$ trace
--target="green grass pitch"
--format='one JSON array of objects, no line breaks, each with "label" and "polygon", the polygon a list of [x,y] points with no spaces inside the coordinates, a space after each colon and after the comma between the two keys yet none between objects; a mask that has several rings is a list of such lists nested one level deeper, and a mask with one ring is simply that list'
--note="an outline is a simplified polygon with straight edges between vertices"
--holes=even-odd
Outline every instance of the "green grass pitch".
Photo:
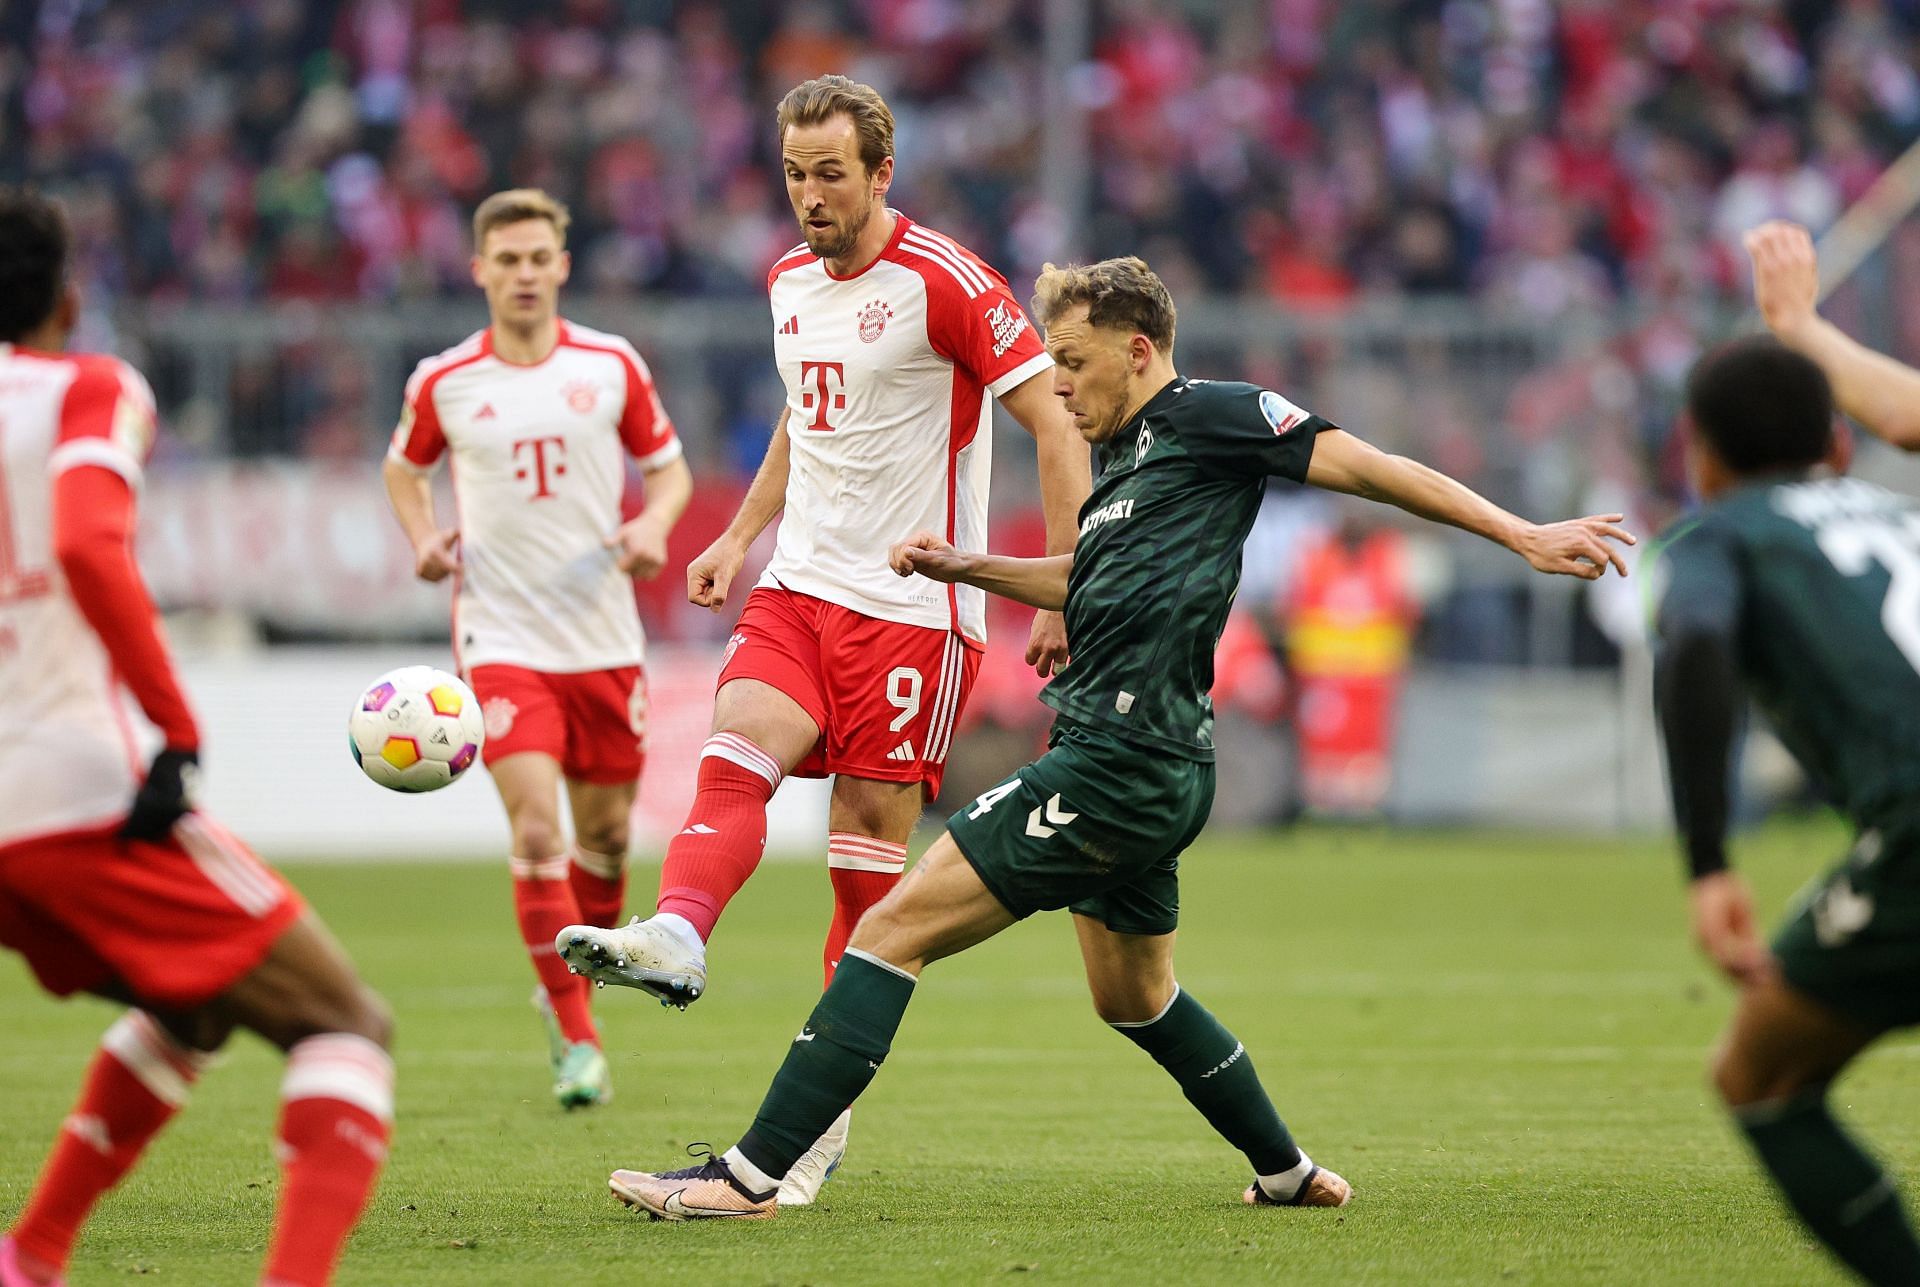
[{"label": "green grass pitch", "polygon": [[[1730,1003],[1688,946],[1677,867],[1666,844],[1461,833],[1307,830],[1275,836],[1209,837],[1186,860],[1180,978],[1242,1037],[1303,1146],[1354,1181],[1356,1202],[1337,1213],[1242,1208],[1246,1169],[1148,1060],[1093,1018],[1064,916],[1042,916],[927,974],[888,1065],[856,1112],[849,1162],[816,1208],[742,1225],[650,1225],[606,1196],[610,1168],[678,1166],[689,1141],[732,1142],[815,996],[830,893],[818,864],[768,863],[733,905],[712,947],[712,994],[684,1015],[625,991],[599,994],[618,1096],[605,1110],[564,1116],[547,1097],[544,1048],[499,866],[348,865],[292,872],[398,1012],[401,1116],[390,1168],[347,1257],[342,1284],[1069,1282],[1803,1283],[1839,1280],[1781,1212],[1703,1089],[1703,1056]],[[277,1186],[268,1147],[279,1061],[246,1038],[202,1082],[194,1103],[91,1225],[70,1280],[81,1287],[147,1276],[194,1287],[252,1283]],[[16,1211],[110,1010],[45,1000],[11,957],[0,969],[0,1214]],[[1843,1110],[1901,1172],[1920,1170],[1920,1046],[1897,1043],[1874,1052],[1837,1090]],[[1772,920],[1795,887],[1843,847],[1837,825],[1818,821],[1770,827],[1739,849]],[[633,888],[644,900],[656,873],[638,866]]]}]

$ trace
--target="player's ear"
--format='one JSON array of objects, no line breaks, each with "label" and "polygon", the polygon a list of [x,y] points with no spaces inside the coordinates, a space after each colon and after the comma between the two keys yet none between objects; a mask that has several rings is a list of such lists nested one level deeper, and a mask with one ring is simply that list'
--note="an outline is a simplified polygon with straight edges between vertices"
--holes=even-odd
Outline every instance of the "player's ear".
[{"label": "player's ear", "polygon": [[1853,459],[1856,441],[1850,425],[1842,419],[1836,416],[1833,421],[1831,442],[1825,461],[1835,474],[1843,476],[1849,473]]},{"label": "player's ear", "polygon": [[472,281],[475,286],[484,288],[485,284],[482,274],[483,261],[481,256],[477,253],[470,257],[470,273]]},{"label": "player's ear", "polygon": [[55,319],[58,330],[64,336],[70,334],[77,324],[82,309],[82,296],[78,284],[70,280],[64,283],[55,305]]},{"label": "player's ear", "polygon": [[571,263],[570,251],[562,249],[559,256],[559,284],[563,285],[570,279]]},{"label": "player's ear", "polygon": [[894,158],[888,155],[872,173],[873,192],[875,196],[884,197],[890,188],[894,172]]}]

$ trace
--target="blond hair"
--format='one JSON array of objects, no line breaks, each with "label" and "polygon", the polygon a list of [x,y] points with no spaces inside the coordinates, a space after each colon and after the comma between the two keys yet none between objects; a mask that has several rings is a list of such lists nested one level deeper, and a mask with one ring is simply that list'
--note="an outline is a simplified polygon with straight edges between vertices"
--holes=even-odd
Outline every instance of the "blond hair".
[{"label": "blond hair", "polygon": [[870,174],[894,153],[894,117],[881,95],[870,86],[833,73],[803,82],[786,93],[775,114],[782,141],[789,127],[823,124],[837,115],[847,115],[854,124],[860,159]]},{"label": "blond hair", "polygon": [[1031,307],[1043,325],[1049,325],[1073,304],[1087,304],[1089,325],[1115,328],[1143,334],[1163,353],[1172,352],[1177,313],[1166,286],[1142,259],[1132,256],[1104,260],[1093,264],[1060,267],[1047,262],[1036,280]]},{"label": "blond hair", "polygon": [[487,234],[495,228],[532,219],[546,219],[554,228],[560,243],[564,249],[571,216],[566,206],[540,189],[522,188],[498,192],[486,198],[475,211],[473,217],[473,243],[477,254],[484,245]]}]

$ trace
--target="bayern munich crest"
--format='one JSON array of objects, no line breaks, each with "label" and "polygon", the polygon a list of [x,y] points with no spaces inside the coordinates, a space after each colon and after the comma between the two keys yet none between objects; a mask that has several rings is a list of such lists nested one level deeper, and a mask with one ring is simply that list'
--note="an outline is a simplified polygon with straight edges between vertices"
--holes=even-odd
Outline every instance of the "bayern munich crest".
[{"label": "bayern munich crest", "polygon": [[491,740],[503,738],[511,732],[518,712],[517,704],[505,697],[497,696],[485,701],[482,708],[487,738]]},{"label": "bayern munich crest", "polygon": [[883,333],[888,319],[892,316],[892,310],[882,299],[868,302],[860,311],[857,317],[859,338],[864,342],[872,343],[878,340]]},{"label": "bayern munich crest", "polygon": [[564,385],[561,391],[570,409],[577,413],[584,414],[590,413],[595,407],[599,394],[598,388],[591,382],[584,380],[574,380]]}]

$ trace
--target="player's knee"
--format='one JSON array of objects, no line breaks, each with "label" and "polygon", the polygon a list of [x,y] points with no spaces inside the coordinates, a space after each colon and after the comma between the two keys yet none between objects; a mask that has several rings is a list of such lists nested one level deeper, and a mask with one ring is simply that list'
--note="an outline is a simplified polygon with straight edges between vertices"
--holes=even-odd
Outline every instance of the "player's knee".
[{"label": "player's knee", "polygon": [[393,1038],[393,1015],[389,1005],[381,995],[363,983],[358,990],[359,994],[352,1006],[347,1027],[341,1029],[362,1037],[384,1049],[390,1049]]},{"label": "player's knee", "polygon": [[578,837],[579,846],[595,854],[610,855],[625,855],[630,843],[629,826],[625,818],[595,823],[582,830]]},{"label": "player's knee", "polygon": [[538,812],[526,812],[512,820],[513,846],[515,856],[530,861],[538,861],[562,852],[562,837],[557,818]]},{"label": "player's knee", "polygon": [[1136,1024],[1149,1022],[1165,1011],[1173,994],[1171,981],[1162,985],[1157,981],[1140,980],[1117,983],[1091,984],[1091,998],[1094,1010],[1100,1019],[1107,1024]]},{"label": "player's knee", "polygon": [[307,1017],[308,1035],[347,1034],[363,1038],[385,1049],[390,1047],[393,1035],[393,1013],[384,998],[363,982],[355,979],[352,986],[336,997],[329,1000]]},{"label": "player's knee", "polygon": [[235,1026],[233,1019],[217,1012],[211,1006],[191,1011],[162,1013],[150,1011],[156,1021],[179,1044],[191,1050],[208,1054],[218,1051],[230,1036]]},{"label": "player's knee", "polygon": [[1727,1107],[1735,1109],[1754,1104],[1789,1098],[1807,1089],[1810,1081],[1791,1068],[1782,1066],[1763,1066],[1738,1047],[1728,1044],[1717,1050],[1709,1062],[1709,1079],[1717,1095]]}]

